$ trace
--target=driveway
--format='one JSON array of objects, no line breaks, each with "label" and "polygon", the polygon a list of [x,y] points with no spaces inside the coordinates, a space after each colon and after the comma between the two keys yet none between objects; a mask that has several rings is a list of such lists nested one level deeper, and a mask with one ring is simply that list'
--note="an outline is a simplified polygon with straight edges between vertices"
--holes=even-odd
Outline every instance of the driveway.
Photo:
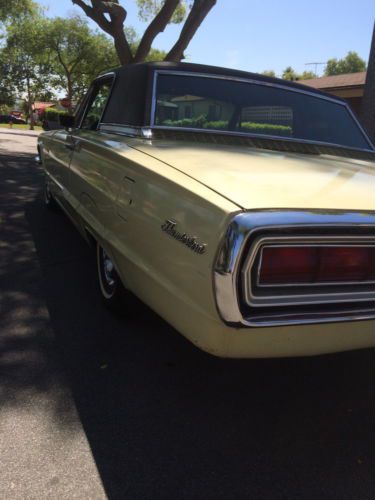
[{"label": "driveway", "polygon": [[143,305],[134,317],[114,317],[102,307],[96,285],[94,256],[63,213],[50,213],[44,209],[41,196],[42,172],[32,161],[36,137],[0,129],[0,287],[1,404],[0,415],[0,498],[174,499],[373,499],[375,490],[375,350],[312,358],[285,360],[220,360],[199,351],[168,325]]}]

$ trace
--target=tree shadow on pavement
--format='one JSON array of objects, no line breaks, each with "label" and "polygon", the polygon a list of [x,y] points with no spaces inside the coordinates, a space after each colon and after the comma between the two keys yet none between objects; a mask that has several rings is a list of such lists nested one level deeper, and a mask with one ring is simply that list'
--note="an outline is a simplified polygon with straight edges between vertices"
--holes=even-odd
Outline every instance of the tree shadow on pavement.
[{"label": "tree shadow on pavement", "polygon": [[[32,402],[42,405],[54,407],[53,411],[61,415],[61,420],[72,431],[74,425],[73,420],[74,407],[66,405],[68,388],[57,366],[56,346],[45,304],[39,260],[28,222],[24,212],[35,204],[35,198],[39,196],[42,172],[34,167],[30,155],[17,153],[17,157],[0,156],[1,193],[0,200],[0,373],[1,380],[0,393],[2,411],[9,405],[29,406]],[[40,394],[50,394],[47,398],[37,400]]]},{"label": "tree shadow on pavement", "polygon": [[[38,346],[44,355],[63,366],[85,431],[107,494],[109,498],[164,499],[223,498],[372,498],[375,485],[375,468],[373,423],[375,418],[375,352],[371,350],[316,358],[273,360],[220,360],[199,351],[155,314],[142,305],[134,318],[116,318],[102,307],[96,284],[94,256],[63,213],[48,213],[34,191],[25,208],[27,225],[37,252],[34,258],[40,269],[41,281],[36,294],[42,293],[47,305],[54,341],[44,334]],[[27,383],[36,390],[44,390],[43,371],[36,378],[13,383],[14,393]],[[6,293],[24,293],[17,283],[2,281]],[[20,257],[19,267],[29,251],[26,244],[17,249],[13,258]],[[20,355],[25,344],[21,340],[19,345],[7,346]],[[10,374],[22,370],[22,356]],[[35,316],[34,330],[39,330],[36,308],[29,314]],[[35,283],[30,278],[28,298],[33,295]],[[16,248],[23,236],[15,233],[14,242]],[[7,306],[9,316],[14,312],[11,301]],[[27,342],[39,342],[37,334]]]}]

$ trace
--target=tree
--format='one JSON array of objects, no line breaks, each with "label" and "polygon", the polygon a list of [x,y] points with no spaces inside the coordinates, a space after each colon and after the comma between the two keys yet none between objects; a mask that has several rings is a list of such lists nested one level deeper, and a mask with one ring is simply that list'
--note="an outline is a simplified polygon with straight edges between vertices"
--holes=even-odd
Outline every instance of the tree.
[{"label": "tree", "polygon": [[[69,18],[55,18],[45,21],[44,45],[48,48],[49,60],[52,67],[51,84],[55,88],[65,92],[70,104],[86,91],[93,79],[100,73],[108,70],[118,65],[118,59],[112,42],[106,35],[95,32],[90,29],[85,19],[77,16]],[[126,34],[132,54],[136,53],[139,43],[136,32],[131,28],[126,28]],[[152,48],[148,55],[147,60],[161,60],[166,53]]]},{"label": "tree", "polygon": [[264,70],[262,73],[263,75],[271,77],[276,77],[276,74],[274,70]]},{"label": "tree", "polygon": [[72,3],[80,7],[87,16],[97,23],[102,30],[113,38],[117,55],[121,64],[126,64],[145,61],[149,54],[153,43],[157,35],[164,31],[169,23],[180,23],[184,22],[178,40],[166,55],[164,60],[177,62],[184,58],[184,52],[201,24],[218,0],[193,0],[190,6],[183,0],[136,0],[139,10],[140,17],[146,21],[152,18],[139,43],[135,54],[132,53],[131,47],[124,28],[127,12],[118,0],[109,1],[99,0],[72,0]]},{"label": "tree", "polygon": [[15,19],[26,14],[30,14],[31,12],[36,11],[37,7],[35,3],[31,0],[0,0],[0,21],[5,22],[10,20]]},{"label": "tree", "polygon": [[[286,80],[292,80],[294,81],[311,79],[316,78],[316,76],[314,72],[310,71],[305,71],[301,74],[297,73],[291,66],[288,66],[284,71],[282,75],[282,78]],[[274,70],[266,70],[261,73],[264,75],[272,77],[276,77],[276,74]]]},{"label": "tree", "polygon": [[295,81],[299,79],[299,76],[290,65],[283,71],[282,75],[282,79],[287,80]]},{"label": "tree", "polygon": [[361,116],[362,122],[375,146],[375,22],[374,27],[371,46],[366,79],[364,94],[362,102],[361,111]]},{"label": "tree", "polygon": [[46,53],[43,43],[43,39],[40,35],[43,31],[44,26],[43,19],[36,14],[34,14],[20,19],[15,23],[7,27],[7,35],[6,44],[1,53],[3,80],[4,85],[10,94],[22,94],[26,96],[27,108],[30,119],[30,129],[34,128],[32,105],[37,94],[47,88],[50,81],[51,68]]},{"label": "tree", "polygon": [[313,79],[316,78],[316,74],[312,71],[305,71],[301,74],[300,74],[298,79],[301,80]]},{"label": "tree", "polygon": [[65,91],[71,106],[73,101],[86,90],[92,80],[101,72],[117,65],[117,58],[113,45],[105,35],[93,32],[88,26],[86,20],[77,16],[67,19],[58,17],[45,21],[44,37],[45,45],[48,49],[49,60],[51,67],[51,83],[54,88]]},{"label": "tree", "polygon": [[328,76],[358,72],[362,72],[366,70],[366,63],[355,51],[349,51],[345,58],[337,60],[336,58],[328,59],[324,74]]}]

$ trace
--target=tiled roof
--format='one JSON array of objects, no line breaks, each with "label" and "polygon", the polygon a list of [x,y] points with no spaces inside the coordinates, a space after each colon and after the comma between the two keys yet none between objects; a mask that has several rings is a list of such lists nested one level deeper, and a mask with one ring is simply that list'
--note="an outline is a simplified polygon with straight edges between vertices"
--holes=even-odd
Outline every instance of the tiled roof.
[{"label": "tiled roof", "polygon": [[365,84],[366,76],[366,72],[360,72],[356,73],[352,73],[330,76],[322,77],[313,79],[305,80],[301,80],[299,83],[318,89],[326,89],[335,88],[350,87],[361,86]]},{"label": "tiled roof", "polygon": [[33,107],[33,109],[46,109],[46,108],[54,106],[55,104],[51,102],[34,102]]}]

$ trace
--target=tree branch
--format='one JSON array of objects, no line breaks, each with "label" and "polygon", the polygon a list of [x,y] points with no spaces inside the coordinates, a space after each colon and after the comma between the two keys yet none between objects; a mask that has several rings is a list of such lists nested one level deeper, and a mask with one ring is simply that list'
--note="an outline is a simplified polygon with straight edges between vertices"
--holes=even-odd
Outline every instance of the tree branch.
[{"label": "tree branch", "polygon": [[183,57],[184,52],[193,37],[203,21],[215,4],[217,0],[194,0],[192,8],[187,18],[181,31],[180,36],[176,43],[172,48],[165,58],[166,61],[179,62]]},{"label": "tree branch", "polygon": [[145,31],[134,58],[134,62],[139,62],[144,60],[148,54],[151,48],[153,42],[155,38],[159,33],[163,32],[170,21],[173,15],[173,14],[179,3],[179,0],[165,0],[164,5]]},{"label": "tree branch", "polygon": [[[121,64],[127,64],[133,62],[133,57],[124,30],[124,23],[127,16],[126,10],[116,1],[91,0],[92,8],[82,0],[72,0],[72,3],[80,7],[85,13],[89,17],[97,23],[100,28],[108,34],[113,37],[116,50],[118,56]],[[109,14],[110,20],[107,19],[104,14]]]},{"label": "tree branch", "polygon": [[100,28],[108,34],[112,36],[112,29],[111,22],[107,20],[101,11],[96,7],[91,7],[82,0],[72,0],[72,3],[80,7],[84,11],[87,16],[97,23]]}]

